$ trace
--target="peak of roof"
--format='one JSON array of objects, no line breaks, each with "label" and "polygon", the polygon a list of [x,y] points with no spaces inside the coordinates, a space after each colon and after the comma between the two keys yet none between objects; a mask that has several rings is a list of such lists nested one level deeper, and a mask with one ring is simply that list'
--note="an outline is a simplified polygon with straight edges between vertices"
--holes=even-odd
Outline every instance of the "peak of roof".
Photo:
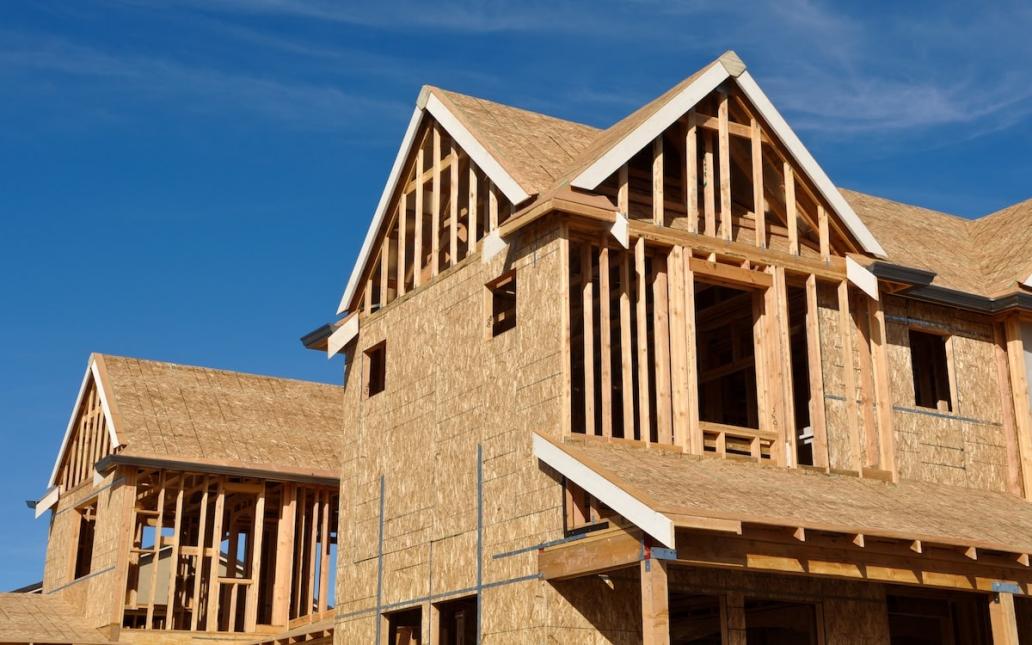
[{"label": "peak of roof", "polygon": [[175,370],[195,371],[216,374],[230,375],[247,378],[264,379],[286,382],[292,382],[308,386],[328,388],[334,390],[343,390],[342,385],[311,381],[289,377],[284,377],[202,366],[152,359],[94,352],[90,355],[91,361],[99,357],[107,364],[114,362],[130,362]]}]

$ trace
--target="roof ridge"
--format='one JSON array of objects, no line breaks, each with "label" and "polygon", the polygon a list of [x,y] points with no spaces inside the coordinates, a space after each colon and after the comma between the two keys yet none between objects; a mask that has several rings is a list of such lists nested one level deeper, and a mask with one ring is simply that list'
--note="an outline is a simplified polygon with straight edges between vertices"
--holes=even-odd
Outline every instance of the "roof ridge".
[{"label": "roof ridge", "polygon": [[602,132],[606,129],[601,127],[578,121],[519,106],[489,98],[481,96],[453,90],[430,84],[426,84],[424,87],[431,91],[435,91],[449,95],[454,95],[482,102],[512,110],[518,111],[522,113],[587,128]]}]

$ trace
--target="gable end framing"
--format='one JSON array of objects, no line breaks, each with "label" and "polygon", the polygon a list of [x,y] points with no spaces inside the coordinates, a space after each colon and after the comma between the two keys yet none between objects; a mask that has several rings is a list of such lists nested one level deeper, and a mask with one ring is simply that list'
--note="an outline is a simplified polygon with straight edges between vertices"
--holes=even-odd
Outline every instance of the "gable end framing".
[{"label": "gable end framing", "polygon": [[639,151],[649,144],[706,96],[731,77],[794,160],[811,179],[817,190],[866,252],[883,259],[887,255],[871,232],[856,214],[820,166],[744,67],[740,70],[725,60],[730,55],[725,55],[625,137],[617,142],[571,181],[573,187],[588,190],[594,190]]},{"label": "gable end framing", "polygon": [[[56,479],[62,463],[69,449],[77,418],[91,379],[96,389],[105,419],[111,450],[113,451],[119,444],[111,410],[101,375],[101,370],[97,357],[91,357],[90,363],[83,377],[58,454],[56,458],[48,484],[48,490],[56,486]],[[37,514],[42,512],[37,508]]]},{"label": "gable end framing", "polygon": [[512,204],[518,204],[531,197],[462,123],[458,117],[428,88],[424,87],[418,99],[371,223],[336,313],[340,314],[347,311],[360,285],[364,268],[373,256],[375,244],[388,213],[388,209],[396,189],[399,185],[406,161],[412,151],[416,136],[426,114],[434,118],[441,127],[466,153],[471,159]]}]

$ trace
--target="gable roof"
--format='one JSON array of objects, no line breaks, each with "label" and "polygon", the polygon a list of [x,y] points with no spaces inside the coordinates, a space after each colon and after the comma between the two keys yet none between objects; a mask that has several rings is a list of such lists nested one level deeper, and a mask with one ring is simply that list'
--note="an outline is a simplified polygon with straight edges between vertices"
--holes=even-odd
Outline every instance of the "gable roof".
[{"label": "gable roof", "polygon": [[842,193],[859,215],[884,244],[889,262],[934,273],[931,285],[991,298],[996,298],[1015,291],[1020,283],[1032,288],[1032,200],[1027,200],[978,219],[969,219],[858,192],[843,189]]},{"label": "gable roof", "polygon": [[[699,457],[685,454],[600,443],[568,441],[562,444],[534,435],[534,450],[539,459],[609,506],[606,488],[596,488],[598,480],[634,499],[646,509],[676,525],[702,524],[704,520],[733,521],[910,540],[1019,553],[1032,552],[1032,539],[1027,531],[1032,522],[1032,506],[1010,494],[910,480],[893,483],[850,476]],[[553,458],[556,451],[568,458],[564,461]],[[650,529],[623,515],[647,533]],[[595,475],[595,481],[584,478],[584,471]],[[570,463],[580,465],[580,471],[571,468]]]},{"label": "gable roof", "polygon": [[47,643],[74,643],[80,645],[98,645],[112,642],[98,630],[90,627],[71,605],[56,596],[24,593],[0,593],[0,633],[4,642]]},{"label": "gable roof", "polygon": [[343,390],[340,386],[125,357],[97,354],[90,356],[88,373],[95,374],[108,405],[109,421],[119,446],[118,455],[256,468],[265,467],[303,471],[321,471],[336,474],[340,467],[341,439],[343,435]]}]

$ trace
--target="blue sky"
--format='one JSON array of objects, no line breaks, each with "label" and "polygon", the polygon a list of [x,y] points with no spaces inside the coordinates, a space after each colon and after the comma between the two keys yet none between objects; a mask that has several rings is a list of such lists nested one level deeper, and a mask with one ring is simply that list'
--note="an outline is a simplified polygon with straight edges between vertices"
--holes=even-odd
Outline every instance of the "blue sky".
[{"label": "blue sky", "polygon": [[42,493],[91,350],[334,382],[343,367],[299,346],[300,335],[331,319],[421,84],[427,83],[605,127],[728,49],[735,49],[838,185],[973,217],[1032,196],[1032,6],[1017,1],[971,6],[952,3],[835,3],[789,0],[772,3],[637,1],[426,2],[387,0],[365,4],[312,0],[52,1],[0,3],[0,401],[3,447],[0,470],[0,591],[33,582],[41,576],[47,522],[34,520],[23,502]]}]

